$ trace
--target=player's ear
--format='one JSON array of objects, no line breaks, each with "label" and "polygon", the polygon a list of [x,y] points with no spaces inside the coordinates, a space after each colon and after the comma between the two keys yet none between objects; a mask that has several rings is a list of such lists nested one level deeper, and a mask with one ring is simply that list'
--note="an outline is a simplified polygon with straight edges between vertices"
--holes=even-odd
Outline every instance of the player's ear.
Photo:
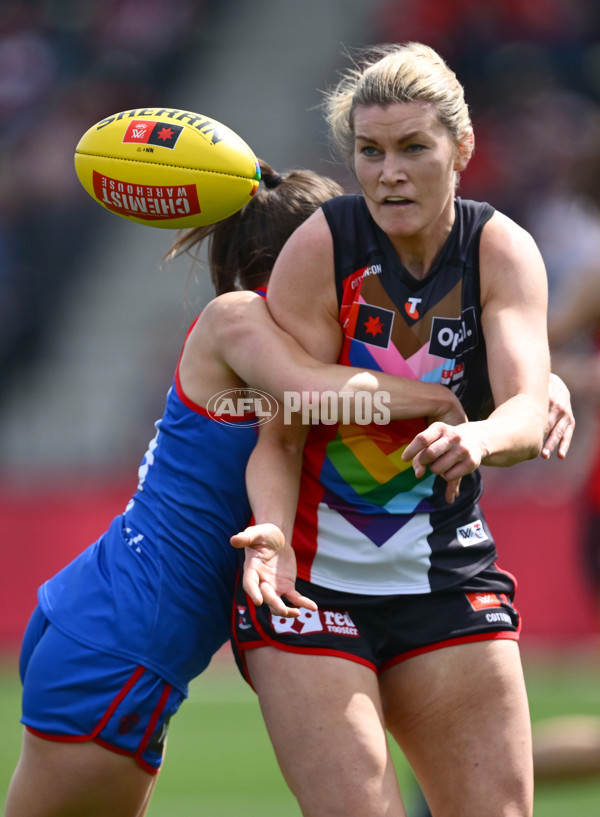
[{"label": "player's ear", "polygon": [[459,142],[455,160],[454,171],[463,171],[467,166],[473,153],[475,144],[474,137],[474,133],[472,128],[468,128],[463,134]]}]

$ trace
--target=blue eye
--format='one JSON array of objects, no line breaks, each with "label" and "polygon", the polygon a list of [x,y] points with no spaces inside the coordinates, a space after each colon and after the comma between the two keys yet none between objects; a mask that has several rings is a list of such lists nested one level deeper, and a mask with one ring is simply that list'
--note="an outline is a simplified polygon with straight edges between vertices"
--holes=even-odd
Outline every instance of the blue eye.
[{"label": "blue eye", "polygon": [[361,153],[366,156],[376,156],[380,153],[379,152],[374,146],[370,146],[368,145],[361,148]]}]

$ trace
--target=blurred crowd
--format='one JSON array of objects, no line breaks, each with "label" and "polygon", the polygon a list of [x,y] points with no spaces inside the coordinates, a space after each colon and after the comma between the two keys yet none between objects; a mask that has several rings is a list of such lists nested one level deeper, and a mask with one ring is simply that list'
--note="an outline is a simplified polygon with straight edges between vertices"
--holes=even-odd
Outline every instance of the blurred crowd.
[{"label": "blurred crowd", "polygon": [[[5,394],[13,370],[34,358],[62,295],[73,275],[86,274],[78,259],[103,218],[100,210],[81,190],[73,169],[73,151],[82,132],[107,114],[152,103],[176,84],[193,49],[197,48],[216,5],[198,0],[3,0],[0,18],[0,156],[3,160],[0,190],[0,364]],[[576,273],[577,259],[600,245],[600,218],[573,200],[573,163],[600,145],[600,4],[592,0],[383,0],[371,5],[374,42],[422,40],[440,51],[465,85],[476,132],[476,153],[461,183],[460,195],[489,201],[533,232],[545,257],[551,286],[551,309],[559,302],[563,284]]]},{"label": "blurred crowd", "polygon": [[582,153],[596,147],[598,132],[596,124],[600,114],[600,4],[592,0],[493,0],[483,3],[474,0],[382,0],[380,19],[381,41],[423,40],[438,50],[450,64],[465,87],[475,129],[476,151],[459,190],[464,197],[487,200],[534,233],[545,256],[553,289],[562,269],[563,249],[557,245],[562,240],[573,244],[573,222],[557,232],[556,205],[570,196],[572,161]]},{"label": "blurred crowd", "polygon": [[2,181],[0,185],[0,368],[4,384],[0,394],[6,394],[14,370],[36,356],[52,318],[52,311],[74,274],[86,274],[76,263],[90,236],[100,222],[98,206],[82,192],[74,172],[73,153],[80,136],[97,121],[114,112],[151,104],[177,79],[210,7],[200,0],[3,0],[0,18],[0,156],[2,160]]}]

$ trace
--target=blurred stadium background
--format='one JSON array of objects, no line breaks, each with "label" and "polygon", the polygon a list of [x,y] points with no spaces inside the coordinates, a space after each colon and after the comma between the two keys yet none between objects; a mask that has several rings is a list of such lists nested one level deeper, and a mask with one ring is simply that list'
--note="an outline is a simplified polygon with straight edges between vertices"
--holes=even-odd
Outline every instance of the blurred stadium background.
[{"label": "blurred stadium background", "polygon": [[[350,50],[373,43],[419,39],[439,49],[465,85],[475,127],[477,150],[460,186],[462,196],[488,200],[532,231],[545,254],[551,288],[551,308],[557,304],[579,250],[600,236],[600,224],[573,220],[564,209],[566,166],[585,141],[600,106],[600,5],[594,0],[262,0],[31,0],[2,0],[0,19],[0,521],[0,618],[1,690],[8,703],[1,711],[4,735],[0,757],[0,798],[19,752],[17,648],[39,584],[99,534],[133,491],[138,463],[153,432],[186,328],[212,293],[207,274],[183,259],[167,266],[160,263],[174,235],[117,219],[94,203],[80,187],[73,169],[73,152],[80,135],[98,119],[124,109],[161,105],[205,113],[230,126],[276,168],[309,167],[338,179],[353,191],[353,179],[330,157],[318,103]],[[567,462],[532,462],[503,473],[486,469],[486,511],[498,539],[501,565],[519,577],[518,605],[524,617],[523,652],[531,678],[532,712],[600,711],[600,648],[597,615],[578,556],[578,498],[596,431],[596,417],[588,405],[576,405],[579,428]],[[257,805],[247,813],[296,812],[275,767],[252,695],[233,673],[225,650],[207,681],[194,692],[186,726],[196,723],[191,713],[205,712],[178,751],[174,721],[171,754],[151,814],[232,814],[245,804],[229,792],[230,780],[210,795],[199,783],[198,769],[219,757],[240,759]],[[555,793],[535,813],[540,817],[559,814]],[[212,726],[203,719],[214,704],[215,695],[225,715]],[[577,813],[600,814],[600,791]],[[267,761],[255,763],[251,740],[262,740]],[[197,783],[185,804],[176,798]],[[247,709],[248,725],[239,714],[240,701]]]}]

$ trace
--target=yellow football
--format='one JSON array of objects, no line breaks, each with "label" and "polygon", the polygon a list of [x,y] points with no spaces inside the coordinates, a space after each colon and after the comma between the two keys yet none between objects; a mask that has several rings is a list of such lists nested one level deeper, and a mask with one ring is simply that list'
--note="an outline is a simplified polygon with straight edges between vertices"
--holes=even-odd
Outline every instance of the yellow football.
[{"label": "yellow football", "polygon": [[80,139],[75,152],[75,170],[84,189],[101,205],[110,211],[130,220],[154,227],[178,229],[212,224],[230,216],[249,202],[258,188],[260,172],[256,157],[244,140],[228,127],[204,115],[172,108],[138,108],[109,116],[88,129]]}]

